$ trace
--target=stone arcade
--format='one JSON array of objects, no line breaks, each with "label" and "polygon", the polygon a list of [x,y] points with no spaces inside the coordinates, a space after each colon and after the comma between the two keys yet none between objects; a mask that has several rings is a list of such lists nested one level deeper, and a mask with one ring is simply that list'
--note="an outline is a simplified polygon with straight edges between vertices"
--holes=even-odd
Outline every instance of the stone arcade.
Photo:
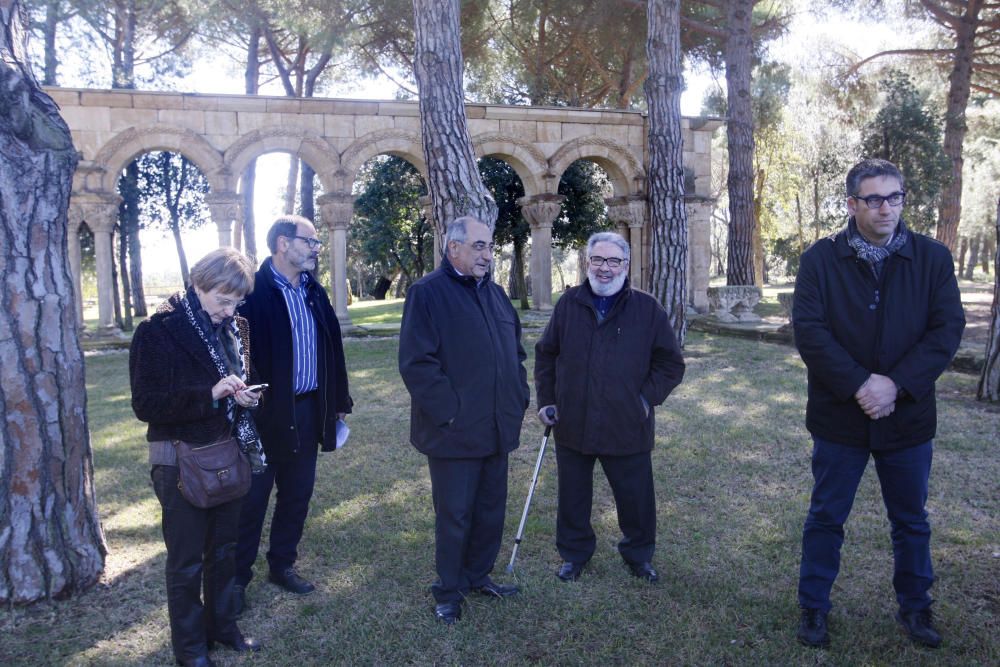
[{"label": "stone arcade", "polygon": [[[71,240],[85,221],[95,235],[100,333],[113,332],[112,235],[118,212],[117,181],[126,165],[141,153],[160,150],[182,153],[202,170],[211,187],[207,202],[222,245],[232,244],[234,223],[241,219],[238,179],[251,160],[271,152],[287,152],[302,159],[315,171],[325,193],[316,200],[329,235],[333,304],[343,325],[349,325],[346,285],[347,232],[353,211],[352,184],[365,162],[381,153],[402,157],[426,175],[421,145],[417,102],[394,102],[50,88],[49,92],[61,108],[81,157],[74,179],[69,214]],[[477,157],[491,156],[507,161],[520,177],[526,194],[518,203],[531,228],[531,278],[534,309],[551,309],[551,227],[559,212],[558,182],[565,169],[578,158],[593,161],[606,171],[613,185],[613,196],[607,199],[609,217],[632,246],[631,278],[637,285],[647,286],[650,232],[645,197],[645,179],[647,118],[639,112],[469,104],[466,108],[470,133]],[[711,138],[721,123],[718,119],[688,118],[682,119],[689,233],[688,280],[690,303],[701,312],[708,306],[709,224],[714,201],[711,191]],[[69,244],[70,267],[79,286],[80,274],[80,244]],[[82,324],[82,304],[78,302],[78,317]]]}]

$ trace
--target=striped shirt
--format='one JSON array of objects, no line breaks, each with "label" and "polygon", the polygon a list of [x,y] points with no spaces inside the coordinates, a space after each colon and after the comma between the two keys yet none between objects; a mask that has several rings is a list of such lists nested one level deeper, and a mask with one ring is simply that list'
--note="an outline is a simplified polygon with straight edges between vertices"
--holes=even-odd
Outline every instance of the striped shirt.
[{"label": "striped shirt", "polygon": [[307,272],[300,272],[299,283],[296,287],[283,275],[271,265],[273,276],[283,295],[291,322],[293,353],[293,387],[296,395],[318,389],[316,324],[306,302],[307,287],[311,278]]}]

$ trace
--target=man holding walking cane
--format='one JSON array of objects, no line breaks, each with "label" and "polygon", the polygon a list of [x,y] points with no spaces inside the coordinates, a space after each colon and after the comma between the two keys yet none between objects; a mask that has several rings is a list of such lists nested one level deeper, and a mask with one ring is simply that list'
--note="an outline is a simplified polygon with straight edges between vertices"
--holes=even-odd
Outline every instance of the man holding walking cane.
[{"label": "man holding walking cane", "polygon": [[408,291],[400,330],[399,370],[411,397],[411,444],[428,457],[435,516],[435,562],[438,579],[432,586],[436,618],[449,626],[460,618],[462,600],[470,591],[500,599],[518,593],[516,586],[499,584],[489,577],[500,549],[506,508],[508,454],[518,446],[520,430],[529,395],[519,317],[503,290],[490,279],[493,245],[491,229],[480,220],[466,215],[449,223],[446,230],[446,254],[437,270],[419,280]]},{"label": "man holding walking cane", "polygon": [[556,574],[563,581],[576,581],[597,547],[591,521],[594,462],[600,461],[615,498],[619,523],[623,536],[617,547],[632,575],[652,583],[660,578],[652,564],[656,532],[656,510],[651,458],[654,436],[654,407],[662,403],[683,378],[685,366],[666,312],[651,296],[630,286],[628,279],[630,248],[623,236],[606,231],[592,235],[587,243],[588,281],[567,291],[559,300],[545,331],[536,345],[535,380],[541,422],[554,427],[558,476],[557,548],[564,562]]}]

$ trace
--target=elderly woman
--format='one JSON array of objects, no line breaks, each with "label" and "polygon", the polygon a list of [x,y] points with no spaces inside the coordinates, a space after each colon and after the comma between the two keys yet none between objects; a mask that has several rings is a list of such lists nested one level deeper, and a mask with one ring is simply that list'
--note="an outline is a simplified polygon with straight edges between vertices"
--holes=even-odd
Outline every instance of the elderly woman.
[{"label": "elderly woman", "polygon": [[242,499],[236,499],[208,508],[197,507],[181,496],[175,440],[199,445],[212,443],[233,434],[256,473],[264,469],[264,460],[256,430],[247,409],[257,405],[260,391],[249,391],[245,382],[249,372],[248,328],[245,319],[235,315],[236,308],[253,288],[253,268],[246,257],[232,248],[220,248],[203,257],[190,271],[192,287],[169,298],[148,321],[141,323],[135,331],[130,352],[130,374],[133,410],[138,418],[148,424],[149,457],[153,486],[162,508],[162,530],[167,551],[166,583],[172,645],[178,664],[201,667],[214,665],[207,653],[216,642],[237,651],[257,651],[261,647],[253,640],[244,637],[237,626],[233,594],[237,532]]}]

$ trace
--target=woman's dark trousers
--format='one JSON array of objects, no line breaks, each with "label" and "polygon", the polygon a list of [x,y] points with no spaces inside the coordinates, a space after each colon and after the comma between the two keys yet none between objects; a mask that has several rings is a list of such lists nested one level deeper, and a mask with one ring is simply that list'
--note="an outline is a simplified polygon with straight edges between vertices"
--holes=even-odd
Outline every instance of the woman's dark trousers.
[{"label": "woman's dark trousers", "polygon": [[162,530],[167,552],[166,571],[166,585],[172,644],[175,657],[184,660],[208,654],[208,640],[233,641],[239,634],[236,624],[233,590],[235,579],[235,551],[241,498],[206,510],[195,507],[182,496],[178,487],[178,470],[176,466],[154,465],[151,472],[154,489],[162,508]]}]

